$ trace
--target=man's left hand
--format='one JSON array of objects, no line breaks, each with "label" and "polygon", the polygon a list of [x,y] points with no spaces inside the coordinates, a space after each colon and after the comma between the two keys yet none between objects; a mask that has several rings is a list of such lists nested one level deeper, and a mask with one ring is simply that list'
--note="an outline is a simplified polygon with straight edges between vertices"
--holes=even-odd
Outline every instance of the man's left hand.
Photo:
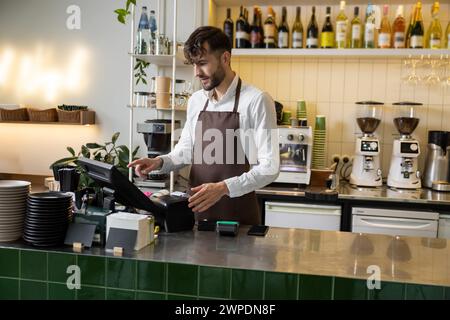
[{"label": "man's left hand", "polygon": [[189,198],[189,208],[191,208],[194,213],[204,212],[218,201],[225,195],[229,193],[226,183],[222,181],[217,183],[206,183],[190,189],[194,192],[194,195]]}]

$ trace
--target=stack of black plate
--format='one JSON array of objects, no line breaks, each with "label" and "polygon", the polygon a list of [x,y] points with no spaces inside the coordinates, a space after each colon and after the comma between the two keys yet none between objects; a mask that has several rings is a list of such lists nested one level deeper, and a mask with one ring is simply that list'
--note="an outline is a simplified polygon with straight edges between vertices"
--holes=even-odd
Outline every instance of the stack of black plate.
[{"label": "stack of black plate", "polygon": [[55,246],[63,244],[68,225],[72,219],[72,198],[71,194],[59,192],[49,192],[45,193],[39,193],[29,194],[27,202],[27,210],[25,219],[23,239],[30,244],[37,246]]}]

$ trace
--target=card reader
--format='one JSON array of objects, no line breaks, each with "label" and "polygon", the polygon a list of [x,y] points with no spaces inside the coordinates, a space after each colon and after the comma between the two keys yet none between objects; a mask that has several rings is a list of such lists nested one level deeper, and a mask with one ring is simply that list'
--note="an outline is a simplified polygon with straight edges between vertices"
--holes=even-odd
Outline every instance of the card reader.
[{"label": "card reader", "polygon": [[222,236],[230,236],[234,237],[238,234],[239,226],[239,222],[235,221],[217,221],[217,232]]}]

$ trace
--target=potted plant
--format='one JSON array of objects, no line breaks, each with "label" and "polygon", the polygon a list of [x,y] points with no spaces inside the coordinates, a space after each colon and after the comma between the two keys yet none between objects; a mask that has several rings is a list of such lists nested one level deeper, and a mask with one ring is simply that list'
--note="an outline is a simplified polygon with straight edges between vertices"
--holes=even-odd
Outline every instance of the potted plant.
[{"label": "potted plant", "polygon": [[[77,161],[80,156],[114,165],[121,172],[125,175],[128,175],[128,170],[127,166],[129,159],[130,152],[127,146],[123,145],[116,145],[120,133],[118,132],[112,136],[111,141],[102,144],[94,143],[88,143],[81,146],[81,149],[77,154],[72,147],[67,147],[68,152],[70,153],[70,157],[61,158],[50,165],[50,169],[67,166],[76,167],[80,175],[78,190],[82,190],[88,188],[98,189],[98,187],[92,179],[87,175],[82,167],[78,165]],[[133,160],[137,159],[136,155],[139,149],[139,146],[133,150],[132,155]]]}]

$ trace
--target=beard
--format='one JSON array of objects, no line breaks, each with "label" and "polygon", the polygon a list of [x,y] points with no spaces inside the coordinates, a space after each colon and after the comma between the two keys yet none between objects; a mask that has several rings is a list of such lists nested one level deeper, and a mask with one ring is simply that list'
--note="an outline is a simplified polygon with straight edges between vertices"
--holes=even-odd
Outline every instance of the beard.
[{"label": "beard", "polygon": [[206,84],[201,83],[204,90],[209,91],[213,89],[219,85],[224,80],[225,76],[225,71],[223,67],[221,66],[219,66],[215,72],[209,77],[209,82],[210,83]]}]

